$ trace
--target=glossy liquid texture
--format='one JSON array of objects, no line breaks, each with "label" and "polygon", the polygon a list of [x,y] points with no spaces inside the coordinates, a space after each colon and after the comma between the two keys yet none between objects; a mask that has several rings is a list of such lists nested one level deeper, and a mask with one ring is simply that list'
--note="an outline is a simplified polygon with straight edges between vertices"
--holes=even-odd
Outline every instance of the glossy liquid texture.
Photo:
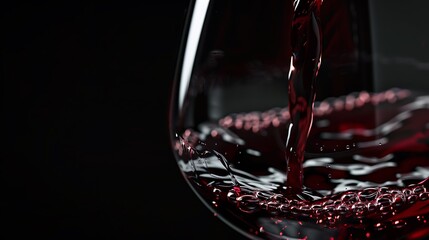
[{"label": "glossy liquid texture", "polygon": [[317,75],[320,65],[321,56],[322,34],[319,17],[320,13],[321,0],[313,1],[294,1],[294,14],[292,22],[291,44],[292,52],[291,66],[288,78],[288,89],[290,120],[286,145],[286,159],[288,163],[287,172],[288,177],[286,183],[289,192],[301,194],[302,188],[302,183],[304,152],[308,135],[311,128],[313,117],[313,105],[316,93],[315,84]]},{"label": "glossy liquid texture", "polygon": [[[205,98],[210,91],[210,87],[201,92],[193,88],[189,100],[191,108],[180,118],[189,125],[176,133],[173,145],[180,168],[196,193],[221,218],[250,238],[279,239],[394,239],[401,235],[406,239],[421,239],[429,234],[429,96],[404,89],[391,89],[381,92],[353,92],[346,96],[315,102],[317,91],[316,81],[322,57],[322,31],[319,18],[322,0],[293,1],[293,16],[291,20],[290,47],[292,55],[288,78],[288,103],[286,107],[259,111],[238,112],[224,116],[218,120],[208,119],[204,111],[198,115],[206,102]],[[223,46],[224,51],[210,51],[217,57],[209,65],[209,70],[196,71],[194,82],[200,87],[211,79],[222,88],[231,78],[230,68],[222,68],[224,62],[236,63],[242,53],[227,61],[221,59],[241,47],[238,45],[230,48]],[[239,64],[234,74],[245,69]]]},{"label": "glossy liquid texture", "polygon": [[429,156],[429,97],[401,89],[393,89],[379,93],[358,92],[344,97],[317,102],[314,109],[314,125],[309,135],[303,167],[304,191],[296,197],[285,194],[287,176],[284,171],[286,165],[283,160],[284,148],[279,147],[285,142],[291,115],[286,107],[260,112],[238,113],[223,117],[217,124],[209,123],[201,124],[196,130],[188,129],[177,140],[175,147],[180,159],[179,165],[192,185],[202,197],[218,213],[233,224],[253,235],[268,239],[313,237],[319,233],[314,229],[323,229],[324,235],[316,239],[393,239],[399,234],[410,237],[427,235],[429,226]]}]

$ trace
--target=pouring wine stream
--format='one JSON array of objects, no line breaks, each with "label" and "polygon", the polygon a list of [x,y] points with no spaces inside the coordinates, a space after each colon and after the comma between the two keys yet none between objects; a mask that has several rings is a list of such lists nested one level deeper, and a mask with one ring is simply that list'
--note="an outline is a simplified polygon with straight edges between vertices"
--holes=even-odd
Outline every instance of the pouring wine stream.
[{"label": "pouring wine stream", "polygon": [[[288,12],[293,8],[292,22],[286,21],[291,29],[290,50],[291,59],[288,80],[288,107],[257,110],[234,111],[215,121],[196,121],[177,132],[173,147],[181,170],[193,188],[201,198],[221,219],[250,237],[257,236],[265,239],[303,239],[324,236],[328,239],[381,239],[386,236],[390,238],[406,234],[410,236],[429,234],[429,164],[427,160],[429,129],[428,119],[429,113],[429,97],[421,93],[395,87],[382,92],[354,92],[342,97],[326,99],[315,105],[317,79],[322,57],[322,30],[320,19],[322,0],[293,0],[287,8]],[[180,112],[184,119],[194,119],[196,108],[183,108]],[[323,157],[304,159],[305,150]],[[200,91],[201,84],[194,84],[194,88],[189,87],[189,91]],[[197,100],[190,98],[185,105],[192,106]],[[205,82],[209,80],[203,77],[193,79]],[[220,89],[226,86],[220,83]],[[342,34],[338,29],[335,34]]]},{"label": "pouring wine stream", "polygon": [[322,36],[319,17],[322,0],[301,1],[296,0],[293,2],[294,12],[291,38],[292,56],[288,79],[288,86],[289,110],[291,118],[286,144],[287,176],[286,185],[288,192],[295,194],[301,193],[303,186],[303,168],[304,152],[308,135],[312,126],[313,116],[313,106],[315,98],[315,91],[316,79],[320,65],[321,59],[321,54]]}]

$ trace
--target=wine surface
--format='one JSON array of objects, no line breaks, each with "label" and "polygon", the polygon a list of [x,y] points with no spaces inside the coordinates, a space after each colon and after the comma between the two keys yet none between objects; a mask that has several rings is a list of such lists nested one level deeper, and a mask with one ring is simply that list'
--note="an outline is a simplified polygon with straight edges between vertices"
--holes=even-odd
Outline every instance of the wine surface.
[{"label": "wine surface", "polygon": [[289,108],[276,108],[265,111],[230,114],[216,122],[206,122],[193,129],[188,129],[177,136],[175,147],[179,165],[186,178],[203,201],[220,217],[238,229],[245,229],[248,236],[258,236],[263,239],[333,239],[393,239],[403,235],[405,239],[418,239],[429,234],[429,96],[404,89],[390,89],[379,93],[360,92],[315,103],[313,125],[308,137],[302,166],[303,190],[296,194],[289,194],[285,189],[288,176],[286,172],[285,150],[290,117]]},{"label": "wine surface", "polygon": [[[288,79],[288,106],[260,111],[229,114],[214,122],[198,119],[197,125],[176,133],[174,147],[179,166],[192,188],[217,216],[250,238],[274,239],[386,239],[422,239],[429,234],[429,95],[405,89],[391,89],[381,92],[353,92],[348,95],[315,102],[317,91],[317,79],[322,57],[322,32],[320,18],[322,0],[293,1],[293,15],[291,19],[290,39],[284,44],[290,44],[291,55]],[[194,80],[209,81],[197,74]],[[222,80],[224,75],[214,77]]]}]

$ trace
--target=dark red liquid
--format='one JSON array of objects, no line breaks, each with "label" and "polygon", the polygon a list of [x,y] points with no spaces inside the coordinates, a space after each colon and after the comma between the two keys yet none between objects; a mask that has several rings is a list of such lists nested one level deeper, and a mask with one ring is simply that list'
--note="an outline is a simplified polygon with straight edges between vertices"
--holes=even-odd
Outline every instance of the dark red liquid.
[{"label": "dark red liquid", "polygon": [[312,1],[294,1],[294,14],[292,22],[291,44],[292,52],[291,66],[288,80],[290,121],[286,146],[287,174],[288,176],[286,184],[289,192],[296,193],[301,193],[302,189],[302,166],[307,137],[311,127],[313,118],[313,105],[315,98],[315,83],[317,74],[320,64],[322,39],[319,18],[320,12],[321,0],[316,0]]},{"label": "dark red liquid", "polygon": [[381,93],[361,92],[316,103],[314,109],[314,123],[309,134],[303,162],[303,192],[297,195],[285,194],[285,183],[290,176],[285,174],[286,164],[284,157],[290,115],[287,108],[273,109],[263,112],[238,113],[224,117],[217,123],[203,123],[198,128],[185,130],[177,139],[176,148],[180,166],[186,177],[202,199],[221,217],[239,229],[245,229],[247,234],[267,239],[307,238],[312,239],[398,239],[423,239],[429,235],[429,120],[429,97],[405,90],[392,89]]},{"label": "dark red liquid", "polygon": [[405,239],[422,239],[429,236],[429,97],[422,94],[399,89],[392,89],[378,93],[358,92],[346,96],[315,103],[317,88],[316,83],[321,57],[322,37],[319,20],[321,0],[294,1],[290,45],[292,54],[288,83],[288,108],[274,109],[263,112],[249,112],[228,115],[216,122],[205,121],[197,126],[178,133],[175,145],[179,166],[193,188],[207,205],[220,217],[247,236],[266,239],[396,239],[401,236]]}]

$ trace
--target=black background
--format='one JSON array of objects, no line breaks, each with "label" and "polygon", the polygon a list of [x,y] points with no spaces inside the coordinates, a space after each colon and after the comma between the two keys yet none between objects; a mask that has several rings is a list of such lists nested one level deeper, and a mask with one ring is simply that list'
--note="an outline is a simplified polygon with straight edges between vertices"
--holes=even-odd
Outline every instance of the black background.
[{"label": "black background", "polygon": [[14,3],[3,6],[2,51],[3,99],[2,103],[3,137],[1,168],[1,216],[3,223],[0,230],[2,239],[21,239],[25,237],[49,239],[244,239],[212,214],[187,185],[180,173],[170,149],[167,124],[169,98],[188,1],[180,0],[170,2],[156,1],[152,2],[140,1],[131,2],[113,1],[98,4],[75,1],[51,3]]}]

